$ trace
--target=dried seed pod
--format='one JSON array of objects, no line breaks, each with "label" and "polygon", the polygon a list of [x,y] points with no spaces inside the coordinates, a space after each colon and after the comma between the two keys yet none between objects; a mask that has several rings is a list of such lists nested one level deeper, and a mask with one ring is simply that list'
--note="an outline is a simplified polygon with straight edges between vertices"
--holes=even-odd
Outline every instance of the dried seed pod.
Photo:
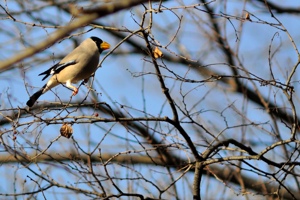
[{"label": "dried seed pod", "polygon": [[250,14],[247,12],[246,11],[245,18],[246,20],[250,20]]},{"label": "dried seed pod", "polygon": [[60,129],[60,132],[63,137],[70,138],[73,133],[73,129],[72,129],[71,125],[70,125],[66,123],[64,123]]},{"label": "dried seed pod", "polygon": [[156,46],[153,52],[155,58],[159,58],[163,56],[163,54],[161,50],[157,47]]}]

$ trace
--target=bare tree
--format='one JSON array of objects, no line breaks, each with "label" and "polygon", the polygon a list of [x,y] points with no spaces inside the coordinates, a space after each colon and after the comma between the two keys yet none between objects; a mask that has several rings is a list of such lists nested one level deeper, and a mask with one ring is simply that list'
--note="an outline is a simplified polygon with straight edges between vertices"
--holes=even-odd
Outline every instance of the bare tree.
[{"label": "bare tree", "polygon": [[[299,69],[300,55],[298,47],[299,41],[297,28],[299,5],[290,5],[286,2],[252,1],[153,1],[137,0],[115,1],[12,1],[6,0],[1,2],[1,60],[0,64],[1,90],[0,122],[1,144],[1,175],[3,180],[0,189],[1,198],[47,199],[69,197],[73,199],[208,199],[300,199],[299,166],[299,98],[297,94],[299,86]],[[34,107],[29,109],[25,104],[29,97],[43,85],[37,75],[60,60],[84,39],[94,35],[110,43],[112,48],[106,55],[102,53],[98,71],[87,83],[79,86],[79,94],[73,98],[72,92],[62,85],[44,94]]]}]

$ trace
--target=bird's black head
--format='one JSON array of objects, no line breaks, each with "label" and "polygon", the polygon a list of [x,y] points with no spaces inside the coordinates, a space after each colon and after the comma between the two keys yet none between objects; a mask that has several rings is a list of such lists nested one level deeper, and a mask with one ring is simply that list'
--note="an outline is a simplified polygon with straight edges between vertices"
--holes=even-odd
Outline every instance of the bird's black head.
[{"label": "bird's black head", "polygon": [[94,36],[90,38],[96,43],[96,44],[98,48],[100,54],[101,52],[102,54],[102,51],[110,48],[110,45],[107,43],[101,40],[100,38]]}]

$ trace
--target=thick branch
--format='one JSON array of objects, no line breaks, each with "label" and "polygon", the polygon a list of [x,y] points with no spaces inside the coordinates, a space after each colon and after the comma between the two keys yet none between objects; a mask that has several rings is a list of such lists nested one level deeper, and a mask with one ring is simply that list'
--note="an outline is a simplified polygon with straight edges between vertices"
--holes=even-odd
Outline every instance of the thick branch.
[{"label": "thick branch", "polygon": [[83,11],[83,13],[89,13],[78,17],[75,21],[64,27],[59,29],[44,41],[35,46],[24,49],[21,53],[14,56],[4,61],[0,62],[0,73],[12,67],[16,63],[37,53],[52,45],[59,40],[66,36],[73,31],[77,29],[90,23],[98,18],[103,17],[109,14],[114,13],[123,9],[129,8],[144,2],[146,2],[149,0],[128,0],[126,1],[118,1],[112,4],[107,4],[95,9]]},{"label": "thick branch", "polygon": [[[101,161],[98,155],[91,156],[89,161],[86,155],[81,155],[70,153],[65,154],[63,153],[53,153],[49,154],[45,154],[41,155],[33,160],[30,159],[30,157],[35,157],[35,155],[21,156],[0,156],[0,162],[4,164],[20,162],[27,163],[29,164],[33,162],[37,163],[54,162],[52,161],[60,162],[77,161],[97,163],[100,162],[105,162],[109,160],[112,162],[121,163],[141,164],[158,166],[164,166],[167,164],[157,157],[139,156],[125,155],[117,156],[110,154],[101,154]],[[231,176],[234,170],[227,168],[225,168],[223,164],[220,168],[215,165],[211,165],[207,168],[203,169],[202,175],[207,175],[213,177],[217,177],[224,181],[229,181],[238,185],[239,185],[239,181],[235,176]],[[265,194],[266,192],[261,185],[265,185],[267,189],[268,194],[265,195],[270,195],[274,192],[278,190],[278,186],[269,184],[269,181],[265,182],[260,181],[256,179],[245,176],[243,176],[243,180],[247,189],[251,189],[259,193]],[[190,165],[177,157],[176,165],[173,163],[167,163],[171,167],[175,168],[180,169],[186,165]],[[294,199],[290,194],[285,192],[284,190],[280,190],[278,195],[285,199]],[[290,190],[298,199],[300,196],[299,191]],[[191,168],[191,172],[194,173],[195,168]],[[114,158],[110,160],[113,156]]]}]

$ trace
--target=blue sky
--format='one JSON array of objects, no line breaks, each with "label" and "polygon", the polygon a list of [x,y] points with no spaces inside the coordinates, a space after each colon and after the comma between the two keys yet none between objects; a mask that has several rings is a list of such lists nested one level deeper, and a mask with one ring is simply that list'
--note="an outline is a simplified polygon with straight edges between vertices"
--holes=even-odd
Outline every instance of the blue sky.
[{"label": "blue sky", "polygon": [[[254,150],[259,151],[263,149],[274,141],[274,137],[271,133],[273,123],[266,112],[254,103],[249,103],[239,94],[230,93],[222,83],[215,84],[211,83],[200,84],[183,83],[166,77],[165,82],[175,100],[183,108],[181,92],[186,94],[185,99],[191,112],[195,112],[199,121],[213,133],[220,134],[220,138],[232,138],[255,143]],[[151,59],[138,54],[124,54],[120,55],[114,54],[108,56],[97,71],[93,84],[99,101],[107,102],[113,109],[118,109],[135,117],[153,116],[161,117],[166,116],[172,117],[169,107],[162,92],[157,78],[153,75],[154,69],[152,65],[145,61]],[[47,125],[39,121],[25,128],[20,126],[19,131],[24,134],[19,134],[15,145],[11,140],[12,134],[6,134],[5,140],[19,149],[23,148],[30,153],[34,152],[34,148],[45,149],[50,145],[46,153],[52,153],[73,151],[79,147],[88,153],[100,147],[102,153],[109,153],[116,154],[120,152],[134,156],[143,148],[139,142],[146,142],[141,136],[136,135],[125,127],[114,123],[74,124],[74,139],[59,138],[56,142],[61,125]],[[270,78],[268,63],[268,48],[273,36],[278,32],[272,44],[274,49],[280,48],[273,60],[273,71],[276,75],[277,80],[284,81],[297,59],[295,52],[285,33],[268,25],[248,22],[243,23],[242,32],[238,32],[240,40],[236,41],[236,36],[232,25],[227,20],[225,29],[227,38],[232,49],[239,48],[238,54],[243,66],[250,72],[266,79]],[[52,58],[58,56],[63,56],[74,48],[73,42],[68,38],[31,57],[18,64],[25,69],[15,68],[1,74],[1,109],[7,109],[13,107],[24,107],[29,97],[26,88],[31,95],[45,84],[38,75],[60,60],[53,59],[40,65],[38,59]],[[195,26],[195,19],[180,9],[175,11],[179,16],[183,16],[182,26],[178,34],[178,40],[173,41],[169,49],[180,55],[187,56],[193,60],[199,60],[202,64],[224,63],[224,56],[207,37],[204,32],[206,20],[204,13],[199,12],[199,19],[200,27]],[[1,45],[6,47],[1,55],[0,59],[7,59],[27,47],[38,43],[44,40],[57,29],[32,27],[9,20],[2,20],[2,25],[17,38],[22,37],[26,42],[21,43],[10,39],[4,34],[0,34]],[[166,11],[160,14],[156,14],[154,18],[155,26],[152,31],[153,36],[160,44],[165,45],[171,41],[179,24],[179,19],[172,13]],[[139,27],[134,23],[133,18],[140,22],[140,8],[122,12],[98,20],[113,27],[135,30]],[[74,184],[81,181],[66,163],[61,167],[54,166],[50,163],[31,165],[34,170],[49,171],[56,180],[66,184]],[[155,137],[169,144],[173,142],[184,143],[182,136],[175,131],[167,123],[148,123],[164,134],[153,133]],[[161,168],[155,169],[151,166],[137,166],[131,167],[154,181],[161,180],[166,182],[167,170]],[[237,16],[243,16],[243,3],[239,1],[229,1],[226,8],[217,0],[218,11]],[[62,25],[69,23],[70,17],[63,12],[59,12],[54,8],[45,8],[43,14],[46,18]],[[102,30],[96,29],[79,36],[73,36],[82,40],[91,36],[97,36],[106,41],[113,47],[121,41]],[[262,94],[273,102],[275,96],[279,106],[288,106],[281,91],[275,88],[259,87]],[[278,19],[284,24],[298,45],[300,40],[297,34],[296,18],[278,15]],[[181,75],[193,79],[202,78],[197,74],[183,65],[165,62],[168,68]],[[18,168],[14,175],[17,179],[24,180],[28,176],[37,178],[32,173],[20,166],[12,165],[0,167],[0,174],[5,176],[9,168]],[[110,168],[111,175],[117,175],[125,177],[133,177],[138,174],[129,167],[121,167],[117,165]],[[207,143],[199,135],[203,134],[188,124],[183,124],[195,143],[199,144],[199,151],[205,150],[200,146]],[[268,22],[274,22],[270,15],[257,8],[247,4],[244,9]],[[193,174],[191,173],[178,182],[178,187],[184,186],[186,190],[179,191],[182,196],[191,195],[185,191],[190,190],[188,182],[193,180]],[[65,101],[69,101],[72,91],[60,86],[54,89]],[[71,116],[94,115],[96,111],[92,109],[76,110],[70,108]],[[87,88],[82,86],[77,96],[72,97],[72,102],[76,102],[84,98],[87,94]],[[53,110],[46,113],[38,113],[44,117],[52,117],[58,114],[62,117],[70,113]],[[58,101],[53,92],[47,92],[38,101]],[[221,64],[211,68],[225,74],[230,73],[230,69]],[[6,184],[0,184],[0,190],[13,192],[13,181]],[[133,188],[143,191],[148,183],[133,182],[125,184],[134,184]],[[256,127],[238,127],[243,123],[266,123]],[[115,52],[130,52],[128,45],[122,44]],[[10,11],[17,11],[18,7],[12,1],[7,1]],[[288,132],[288,128],[283,124],[279,122],[279,131]],[[178,153],[184,158],[192,156],[184,150]],[[240,21],[230,19],[237,30],[240,25]],[[92,27],[86,27],[74,32],[73,34],[84,32]],[[19,120],[22,124],[33,119],[25,117]],[[33,23],[25,14],[20,20]],[[222,186],[220,182],[214,180],[210,182],[217,187]],[[260,162],[252,162],[262,168],[268,168]],[[145,45],[142,39],[134,35],[135,40]],[[210,188],[204,184],[203,196]],[[87,184],[77,184],[81,188],[88,189]],[[216,17],[216,21],[220,22],[225,21],[223,17]],[[54,188],[49,191],[66,192],[61,189]],[[294,1],[285,1],[286,5],[294,5]],[[93,100],[93,96],[90,92],[87,101]],[[172,2],[164,5],[171,7],[176,4]],[[173,25],[163,32],[163,28],[170,24]],[[211,137],[205,136],[208,142],[213,142]],[[275,150],[270,157],[275,156],[279,151]],[[155,188],[148,189],[157,195]],[[163,74],[170,75],[166,70],[162,69]],[[243,118],[236,110],[247,116]],[[288,138],[289,134],[283,134],[284,139]],[[17,187],[16,191],[21,191],[23,187]],[[141,73],[147,73],[143,76],[135,76]],[[252,84],[248,83],[249,88],[254,88]],[[107,51],[100,55],[102,59]],[[2,128],[11,128],[10,124]],[[254,174],[248,171],[249,177]],[[175,177],[180,175],[174,171]],[[151,147],[143,143],[145,147]],[[158,63],[163,66],[163,62]],[[119,107],[124,104],[124,108]]]}]

